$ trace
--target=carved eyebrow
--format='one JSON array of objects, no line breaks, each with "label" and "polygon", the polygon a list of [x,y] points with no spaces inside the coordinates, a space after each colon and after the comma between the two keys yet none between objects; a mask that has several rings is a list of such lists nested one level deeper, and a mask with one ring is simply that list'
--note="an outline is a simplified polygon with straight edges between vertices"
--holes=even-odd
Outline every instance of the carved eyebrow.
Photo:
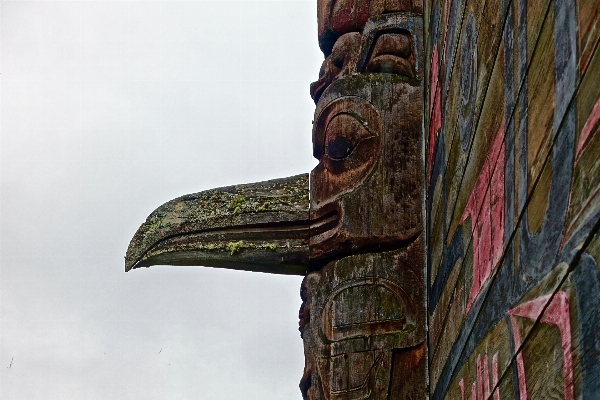
[{"label": "carved eyebrow", "polygon": [[377,16],[368,21],[363,30],[363,39],[359,58],[356,67],[356,71],[362,73],[365,69],[370,56],[379,36],[384,33],[401,33],[408,34],[410,38],[412,50],[414,54],[415,62],[415,70],[418,77],[422,73],[421,68],[423,67],[419,64],[419,60],[422,44],[422,39],[414,32],[418,32],[422,22],[417,16],[407,15],[400,13],[391,13]]}]

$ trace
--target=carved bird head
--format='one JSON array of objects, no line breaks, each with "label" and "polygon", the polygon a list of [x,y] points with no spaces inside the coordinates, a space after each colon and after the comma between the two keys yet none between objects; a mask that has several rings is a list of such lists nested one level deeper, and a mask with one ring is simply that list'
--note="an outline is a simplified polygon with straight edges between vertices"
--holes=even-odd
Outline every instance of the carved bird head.
[{"label": "carved bird head", "polygon": [[[392,349],[417,345],[424,340],[424,315],[420,274],[422,270],[422,192],[424,151],[422,133],[422,18],[418,14],[386,12],[402,9],[403,0],[396,3],[378,0],[319,0],[319,42],[326,56],[317,81],[311,85],[310,92],[316,104],[312,134],[314,156],[319,162],[311,173],[270,181],[219,188],[180,197],[162,205],[151,214],[132,239],[126,254],[126,270],[159,264],[208,266],[284,274],[306,275],[301,289],[300,330],[305,343],[306,366],[300,386],[304,399],[387,398],[392,361]],[[337,379],[346,366],[353,365],[353,382]]]},{"label": "carved bird head", "polygon": [[[174,199],[157,208],[140,227],[129,245],[126,256],[126,270],[154,265],[201,265],[275,273],[304,275],[308,271],[318,269],[327,262],[347,255],[402,247],[419,234],[421,225],[421,154],[422,64],[422,45],[420,41],[421,17],[397,13],[378,16],[366,22],[362,33],[349,33],[338,39],[341,54],[335,51],[325,60],[320,79],[310,88],[317,103],[313,128],[313,154],[320,162],[310,174],[310,186],[307,174],[276,180],[214,189]],[[340,65],[339,55],[346,54]]]}]

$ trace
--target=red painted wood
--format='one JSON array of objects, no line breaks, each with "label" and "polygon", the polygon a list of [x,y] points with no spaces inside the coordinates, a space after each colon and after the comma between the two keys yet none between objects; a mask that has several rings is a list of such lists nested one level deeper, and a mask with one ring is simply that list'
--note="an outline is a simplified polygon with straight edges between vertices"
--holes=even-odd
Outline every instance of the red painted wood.
[{"label": "red painted wood", "polygon": [[504,214],[504,155],[505,151],[504,142],[504,121],[499,129],[471,194],[460,221],[462,225],[470,216],[472,227],[471,232],[473,239],[473,250],[474,256],[473,260],[472,273],[473,278],[465,312],[467,313],[485,284],[491,276],[493,271],[499,260],[503,250]]},{"label": "red painted wood", "polygon": [[[543,313],[539,322],[555,325],[559,330],[560,334],[563,359],[564,400],[574,400],[573,378],[573,358],[571,345],[572,341],[568,295],[563,291],[559,291],[555,294],[551,293],[537,298],[524,304],[511,309],[509,312],[513,333],[515,340],[515,349],[521,349],[522,340],[515,317],[519,316],[535,320]],[[516,358],[519,384],[519,391],[522,400],[527,400],[527,389],[525,365],[523,360],[522,351],[518,351]]]},{"label": "red painted wood", "polygon": [[600,122],[600,97],[595,104],[581,132],[579,140],[577,146],[576,153],[575,166],[578,163],[582,152],[588,144],[588,141],[596,130],[600,129],[598,125]]}]

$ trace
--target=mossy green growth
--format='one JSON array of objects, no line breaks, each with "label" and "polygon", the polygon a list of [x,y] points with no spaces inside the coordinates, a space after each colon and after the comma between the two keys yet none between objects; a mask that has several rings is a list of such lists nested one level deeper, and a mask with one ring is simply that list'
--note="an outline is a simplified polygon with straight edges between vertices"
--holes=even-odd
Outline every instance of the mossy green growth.
[{"label": "mossy green growth", "polygon": [[266,243],[265,246],[266,249],[273,251],[275,251],[277,247],[277,245],[273,243]]},{"label": "mossy green growth", "polygon": [[247,202],[247,199],[242,195],[237,194],[239,195],[235,195],[229,205],[229,208],[233,210],[233,213],[237,213],[241,211],[241,207]]},{"label": "mossy green growth", "polygon": [[216,245],[212,243],[211,243],[207,245],[206,248],[207,249],[210,251],[211,250],[212,250],[216,249]]},{"label": "mossy green growth", "polygon": [[243,242],[241,241],[237,241],[239,242],[230,242],[226,245],[226,249],[230,252],[230,255],[234,255],[240,251],[243,247]]}]

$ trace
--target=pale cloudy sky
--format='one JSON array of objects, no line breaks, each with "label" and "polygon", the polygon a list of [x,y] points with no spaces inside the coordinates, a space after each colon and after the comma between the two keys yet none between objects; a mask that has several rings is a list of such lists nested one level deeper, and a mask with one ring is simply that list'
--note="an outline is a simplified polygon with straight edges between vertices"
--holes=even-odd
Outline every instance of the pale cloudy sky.
[{"label": "pale cloudy sky", "polygon": [[156,267],[124,273],[124,255],[130,238],[152,210],[171,198],[209,188],[287,176],[309,171],[313,166],[310,138],[313,104],[308,93],[309,83],[316,79],[322,58],[316,39],[316,5],[315,0],[263,2],[80,2],[1,2],[0,229],[0,399],[300,399],[298,384],[303,368],[302,344],[297,328],[300,278],[195,267]]}]

